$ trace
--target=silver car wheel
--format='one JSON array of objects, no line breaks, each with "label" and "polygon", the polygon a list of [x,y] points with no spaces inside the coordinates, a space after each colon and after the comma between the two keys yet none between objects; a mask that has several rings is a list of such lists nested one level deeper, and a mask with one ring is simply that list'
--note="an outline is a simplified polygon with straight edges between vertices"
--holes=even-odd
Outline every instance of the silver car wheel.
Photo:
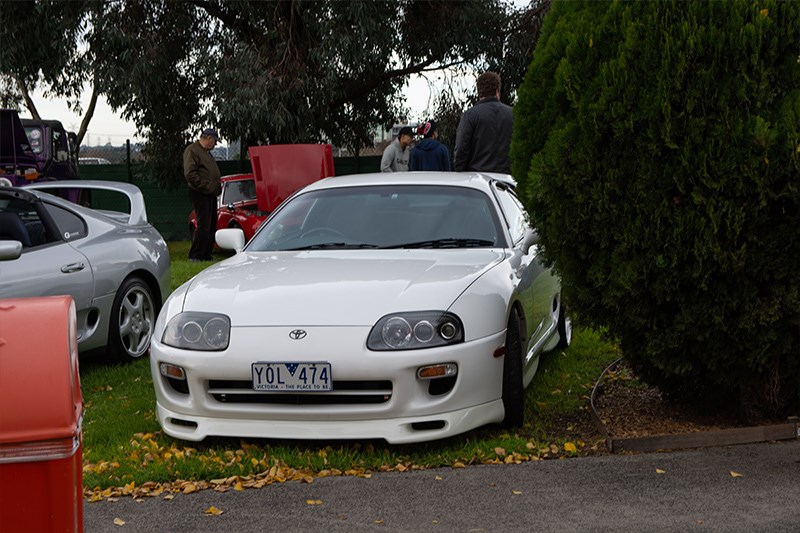
[{"label": "silver car wheel", "polygon": [[117,332],[117,338],[109,340],[116,357],[125,360],[136,359],[144,355],[149,347],[155,320],[155,308],[150,290],[144,282],[135,277],[126,281],[121,288],[114,306],[114,314],[116,318]]}]

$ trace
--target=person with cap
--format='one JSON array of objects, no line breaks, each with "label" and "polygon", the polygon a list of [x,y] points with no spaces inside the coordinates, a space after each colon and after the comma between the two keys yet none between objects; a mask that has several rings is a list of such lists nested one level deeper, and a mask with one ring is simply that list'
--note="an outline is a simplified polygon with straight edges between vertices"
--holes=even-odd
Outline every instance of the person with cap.
[{"label": "person with cap", "polygon": [[501,79],[499,74],[489,71],[480,75],[476,82],[479,101],[463,114],[457,129],[454,163],[455,171],[495,172],[509,174],[511,170],[510,152],[513,124],[513,112],[512,107],[500,102]]},{"label": "person with cap", "polygon": [[399,130],[397,138],[388,145],[384,151],[382,156],[380,168],[381,172],[396,172],[409,170],[410,147],[413,141],[413,133],[411,127],[405,126]]},{"label": "person with cap", "polygon": [[215,146],[219,139],[216,129],[206,128],[201,134],[198,140],[187,146],[183,154],[183,162],[184,176],[187,181],[189,196],[195,212],[197,223],[197,228],[194,233],[188,256],[190,261],[211,261],[217,222],[217,197],[221,192],[220,171],[216,162],[210,152]]},{"label": "person with cap", "polygon": [[421,125],[418,130],[418,134],[423,135],[423,140],[412,150],[411,157],[411,171],[451,171],[450,157],[449,152],[446,146],[438,141],[439,134],[437,125],[434,120],[428,120],[425,124]]}]

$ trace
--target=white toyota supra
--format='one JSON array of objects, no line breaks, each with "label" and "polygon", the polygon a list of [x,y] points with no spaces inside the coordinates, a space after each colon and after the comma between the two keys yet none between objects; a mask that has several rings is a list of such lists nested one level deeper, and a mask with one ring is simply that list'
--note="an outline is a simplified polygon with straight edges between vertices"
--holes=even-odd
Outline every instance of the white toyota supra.
[{"label": "white toyota supra", "polygon": [[571,325],[561,304],[559,279],[537,259],[537,236],[513,190],[512,177],[497,174],[416,172],[332,177],[309,185],[281,204],[246,246],[240,229],[219,230],[217,244],[238,253],[207,269],[177,289],[165,303],[154,328],[151,361],[159,422],[168,435],[195,442],[213,436],[313,439],[384,439],[391,443],[428,441],[455,435],[489,423],[523,424],[524,390],[534,377],[541,353],[570,343]]}]

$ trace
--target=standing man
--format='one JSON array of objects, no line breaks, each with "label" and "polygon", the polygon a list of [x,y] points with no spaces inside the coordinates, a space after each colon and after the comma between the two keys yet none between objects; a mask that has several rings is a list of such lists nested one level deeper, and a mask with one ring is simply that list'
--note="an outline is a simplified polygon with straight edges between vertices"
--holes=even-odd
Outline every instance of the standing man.
[{"label": "standing man", "polygon": [[216,162],[210,152],[215,146],[219,139],[215,129],[207,128],[202,133],[199,140],[189,145],[184,151],[183,158],[184,175],[188,185],[190,199],[194,208],[197,220],[197,228],[194,233],[189,254],[189,261],[211,261],[217,221],[217,197],[221,192],[220,171]]},{"label": "standing man", "polygon": [[463,114],[457,130],[454,165],[456,171],[478,171],[511,174],[510,149],[513,125],[513,108],[499,101],[501,81],[499,74],[489,71],[479,76],[476,82],[479,100],[475,105]]},{"label": "standing man", "polygon": [[397,172],[409,170],[410,149],[413,139],[413,133],[410,127],[406,126],[401,128],[396,139],[389,144],[384,151],[382,156],[380,168],[381,172]]},{"label": "standing man", "polygon": [[412,150],[411,157],[411,171],[451,171],[451,166],[449,152],[446,146],[442,144],[438,141],[439,134],[437,125],[434,120],[428,120],[417,132],[423,135],[423,140]]}]

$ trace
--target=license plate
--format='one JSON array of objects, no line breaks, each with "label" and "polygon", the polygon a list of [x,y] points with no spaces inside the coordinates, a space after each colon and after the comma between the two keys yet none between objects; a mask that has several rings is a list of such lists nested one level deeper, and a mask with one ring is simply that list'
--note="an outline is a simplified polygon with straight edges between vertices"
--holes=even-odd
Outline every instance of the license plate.
[{"label": "license plate", "polygon": [[331,364],[324,362],[315,362],[291,363],[287,362],[277,363],[258,362],[251,365],[253,389],[257,391],[302,392],[332,391]]}]

